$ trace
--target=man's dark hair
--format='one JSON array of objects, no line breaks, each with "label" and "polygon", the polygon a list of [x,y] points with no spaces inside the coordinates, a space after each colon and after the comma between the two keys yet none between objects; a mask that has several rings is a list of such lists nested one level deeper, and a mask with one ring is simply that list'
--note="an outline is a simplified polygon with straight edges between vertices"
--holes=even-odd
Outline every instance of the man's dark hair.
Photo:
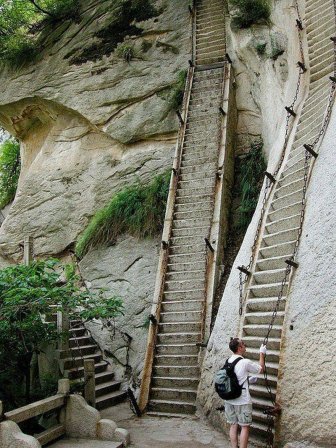
[{"label": "man's dark hair", "polygon": [[236,353],[240,344],[240,339],[238,338],[231,338],[229,345],[230,350],[234,353]]}]

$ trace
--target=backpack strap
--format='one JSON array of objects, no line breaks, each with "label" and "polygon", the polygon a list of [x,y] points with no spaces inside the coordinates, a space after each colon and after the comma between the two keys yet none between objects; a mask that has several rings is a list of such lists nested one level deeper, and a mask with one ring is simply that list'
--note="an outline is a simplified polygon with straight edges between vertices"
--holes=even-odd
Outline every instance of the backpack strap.
[{"label": "backpack strap", "polygon": [[232,367],[233,369],[239,361],[245,358],[241,357],[238,357],[238,358],[231,363],[230,363]]}]

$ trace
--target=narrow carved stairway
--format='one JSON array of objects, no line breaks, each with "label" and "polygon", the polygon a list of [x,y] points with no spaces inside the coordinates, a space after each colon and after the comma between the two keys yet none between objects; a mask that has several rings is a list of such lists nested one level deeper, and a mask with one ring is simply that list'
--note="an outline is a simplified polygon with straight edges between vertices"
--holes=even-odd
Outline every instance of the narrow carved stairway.
[{"label": "narrow carved stairway", "polygon": [[81,321],[73,320],[70,323],[70,328],[69,351],[61,351],[60,356],[66,376],[71,380],[84,379],[84,369],[83,365],[85,359],[93,359],[95,364],[96,400],[96,408],[99,410],[115,405],[123,401],[127,398],[127,392],[120,390],[121,382],[114,379],[114,373],[110,365],[103,358],[101,351],[86,329]]},{"label": "narrow carved stairway", "polygon": [[[335,36],[335,5],[333,0],[307,0],[302,24],[307,34],[308,47],[309,71],[304,76],[309,78],[309,93],[304,104],[296,132],[294,142],[280,172],[269,200],[270,204],[267,214],[260,245],[256,257],[256,262],[248,287],[243,321],[242,336],[249,347],[245,356],[257,362],[259,356],[259,347],[266,335],[279,294],[287,265],[284,260],[290,259],[294,250],[300,226],[305,172],[305,152],[304,144],[313,144],[320,132],[328,105],[328,100],[332,82],[329,77],[334,75],[334,42],[330,39]],[[281,338],[285,313],[288,281],[286,281],[279,309],[268,342],[267,369],[272,398],[276,399]],[[270,394],[267,390],[264,378],[260,375],[257,383],[250,386],[254,409],[252,430],[260,441],[266,440],[268,426],[267,417],[263,412],[265,408],[273,406]]]},{"label": "narrow carved stairway", "polygon": [[172,230],[169,242],[167,264],[163,290],[158,332],[156,340],[149,396],[148,410],[151,415],[177,415],[194,413],[196,409],[195,403],[200,374],[198,357],[199,351],[197,344],[202,342],[206,288],[206,251],[205,238],[209,238],[214,209],[214,193],[217,173],[221,126],[221,114],[219,110],[223,100],[225,45],[225,25],[224,2],[220,0],[203,0],[196,2],[194,13],[194,37],[195,47],[194,56],[195,66],[190,95],[189,106],[182,149],[182,154],[174,207]]}]

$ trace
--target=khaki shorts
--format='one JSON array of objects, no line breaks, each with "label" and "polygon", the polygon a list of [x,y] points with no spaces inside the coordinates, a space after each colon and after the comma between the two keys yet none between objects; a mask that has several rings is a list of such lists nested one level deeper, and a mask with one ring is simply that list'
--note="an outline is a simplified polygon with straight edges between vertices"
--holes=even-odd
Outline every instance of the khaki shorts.
[{"label": "khaki shorts", "polygon": [[252,404],[238,405],[233,405],[229,403],[225,402],[225,415],[228,423],[232,425],[234,424],[238,424],[241,426],[247,426],[251,425],[252,421]]}]

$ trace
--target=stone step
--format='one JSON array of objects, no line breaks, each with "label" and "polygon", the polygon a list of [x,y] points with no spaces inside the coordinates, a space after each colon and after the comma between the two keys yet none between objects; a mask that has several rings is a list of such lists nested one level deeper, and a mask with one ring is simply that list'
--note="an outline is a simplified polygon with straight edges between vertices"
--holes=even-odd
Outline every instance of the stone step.
[{"label": "stone step", "polygon": [[204,271],[206,264],[204,258],[203,260],[186,262],[182,263],[176,262],[170,264],[170,260],[168,260],[167,271],[168,272],[181,272],[196,271],[200,271],[200,270]]},{"label": "stone step", "polygon": [[182,291],[165,291],[163,294],[163,302],[182,301],[197,300],[204,300],[204,296],[205,292],[203,288],[201,289],[193,289]]},{"label": "stone step", "polygon": [[198,368],[198,355],[182,354],[183,355],[176,354],[174,355],[155,355],[154,362],[155,366],[168,366],[177,367],[182,365],[185,366]]},{"label": "stone step", "polygon": [[256,272],[265,271],[269,270],[280,269],[285,266],[286,266],[285,261],[286,260],[290,258],[292,254],[291,253],[280,256],[265,258],[258,259],[256,263],[256,269],[255,267]]},{"label": "stone step", "polygon": [[200,17],[197,13],[196,18],[196,30],[204,29],[208,27],[210,28],[218,26],[225,26],[225,18],[224,14],[223,14],[219,16],[212,16],[211,20],[209,20],[210,16],[207,16],[203,14]]},{"label": "stone step", "polygon": [[151,412],[157,412],[173,414],[194,414],[196,410],[196,405],[188,402],[179,401],[157,400],[150,400],[148,404],[148,410]]},{"label": "stone step", "polygon": [[272,234],[285,231],[289,229],[296,228],[300,225],[300,221],[301,215],[300,213],[290,216],[284,214],[282,218],[276,221],[266,223],[265,228],[265,234]]},{"label": "stone step", "polygon": [[[269,328],[268,324],[261,325],[251,324],[245,324],[244,322],[243,331],[245,336],[256,336],[265,337],[267,333]],[[271,330],[270,335],[270,337],[276,338],[280,338],[281,336],[282,329],[282,325],[274,325]]]},{"label": "stone step", "polygon": [[[84,369],[82,366],[78,367],[68,369],[68,375],[69,379],[78,379],[84,377]],[[100,373],[104,372],[107,370],[108,364],[104,361],[102,361],[98,363],[95,363],[95,376]]]},{"label": "stone step", "polygon": [[194,226],[194,227],[185,228],[177,229],[172,229],[172,237],[177,238],[184,237],[182,236],[194,237],[196,236],[206,238],[204,237],[208,237],[209,231],[209,226],[203,226],[199,227]]},{"label": "stone step", "polygon": [[176,280],[178,281],[173,280],[169,280],[165,282],[165,292],[177,292],[182,291],[191,290],[194,288],[197,290],[204,289],[205,283],[205,277],[191,280]]},{"label": "stone step", "polygon": [[115,376],[113,372],[109,370],[105,370],[104,372],[98,373],[95,374],[95,381],[96,385],[100,385],[100,384],[113,381]]},{"label": "stone step", "polygon": [[190,321],[194,322],[201,321],[202,315],[201,316],[201,311],[174,311],[172,312],[161,312],[161,320],[159,320],[163,323],[182,322],[186,322]]},{"label": "stone step", "polygon": [[284,267],[279,269],[260,271],[254,272],[252,279],[252,284],[261,285],[259,284],[264,284],[264,285],[272,283],[278,283],[282,281],[285,276],[286,270],[285,264],[284,263]]},{"label": "stone step", "polygon": [[[305,171],[304,167],[299,168],[299,169],[287,174],[284,172],[281,176],[279,181],[278,184],[280,187],[286,184],[290,184],[292,182],[296,180],[302,179],[304,176]],[[303,152],[302,148],[298,148],[297,151]]]},{"label": "stone step", "polygon": [[[170,242],[171,242],[171,246],[182,247],[182,246],[187,247],[192,247],[200,249],[204,246],[205,247],[204,237],[202,234],[201,236],[193,235],[193,236],[171,237]],[[198,220],[194,220],[194,225],[197,225]],[[210,220],[208,220],[208,225],[210,230]],[[192,223],[189,224],[192,225]]]},{"label": "stone step", "polygon": [[188,253],[184,255],[176,255],[169,253],[168,264],[179,264],[195,262],[205,262],[205,251],[203,250],[199,252]]},{"label": "stone step", "polygon": [[199,164],[213,162],[218,162],[218,157],[216,153],[212,154],[207,154],[203,152],[190,153],[186,151],[185,152],[182,157],[182,166],[191,166],[195,164]]},{"label": "stone step", "polygon": [[92,340],[91,336],[87,335],[83,335],[85,336],[81,336],[74,338],[69,338],[69,344],[70,348],[75,348],[78,346],[85,346],[90,345],[91,342],[92,344]]},{"label": "stone step", "polygon": [[211,202],[209,201],[213,199],[212,189],[211,188],[211,192],[207,194],[197,194],[190,196],[178,196],[176,197],[175,204],[179,205],[186,204],[192,205],[194,202],[195,201],[206,201]]},{"label": "stone step", "polygon": [[212,198],[208,196],[203,200],[201,201],[196,201],[189,203],[176,203],[174,209],[175,215],[178,219],[182,217],[183,219],[184,215],[178,215],[178,213],[186,213],[191,212],[200,211],[204,210],[204,208],[212,212],[213,206],[212,208],[213,203]]},{"label": "stone step", "polygon": [[299,190],[303,188],[303,178],[301,178],[281,186],[279,185],[276,189],[274,194],[274,198],[277,198],[285,196],[295,191]]},{"label": "stone step", "polygon": [[190,195],[190,190],[193,189],[202,188],[204,189],[208,187],[212,189],[214,189],[214,185],[216,180],[216,173],[212,173],[208,175],[196,175],[190,179],[191,178],[184,178],[184,176],[181,176],[179,180],[177,189],[178,193],[179,194],[182,190],[186,190],[188,191],[188,195]]},{"label": "stone step", "polygon": [[215,162],[209,162],[201,164],[197,164],[186,166],[182,166],[180,169],[180,174],[183,176],[189,174],[198,175],[201,173],[212,173],[217,171],[218,167],[217,161],[213,161]]},{"label": "stone step", "polygon": [[[252,415],[252,419],[256,424],[261,423],[265,425],[268,425],[268,421],[269,421],[267,416],[264,412],[257,410],[253,410]],[[274,422],[273,423],[274,425]]]},{"label": "stone step", "polygon": [[273,200],[270,206],[270,212],[281,210],[284,208],[292,206],[292,205],[302,201],[303,195],[303,191],[304,190],[300,189],[299,190],[292,192],[291,193],[287,195],[277,199],[277,198],[273,199]]},{"label": "stone step", "polygon": [[[273,350],[267,349],[267,354],[266,359],[268,362],[277,363],[279,362],[280,352],[279,350]],[[260,354],[259,352],[259,348],[247,348],[246,352],[246,356],[253,361],[258,363]]]},{"label": "stone step", "polygon": [[68,350],[62,350],[60,351],[60,355],[61,359],[65,359],[68,358],[85,356],[93,354],[97,351],[98,348],[97,345],[90,344],[90,345],[83,346],[85,345],[71,347],[70,351]]},{"label": "stone step", "polygon": [[169,249],[169,253],[172,257],[174,255],[179,256],[186,255],[188,260],[190,261],[195,254],[195,257],[198,253],[198,258],[200,259],[205,256],[205,245],[204,241],[201,241],[196,244],[186,245],[172,245]]},{"label": "stone step", "polygon": [[152,386],[155,387],[168,387],[166,388],[174,387],[183,389],[188,387],[197,389],[199,382],[199,378],[197,377],[192,377],[188,378],[188,377],[183,378],[179,377],[165,377],[153,376],[152,379]]},{"label": "stone step", "polygon": [[[273,441],[269,442],[270,436],[268,430],[268,426],[259,422],[253,422],[252,420],[252,423],[250,427],[250,435],[249,439],[254,446],[259,447],[266,446],[266,444],[273,443]],[[274,430],[272,427],[272,431],[274,434]]]},{"label": "stone step", "polygon": [[301,212],[302,208],[302,203],[301,201],[297,201],[292,204],[291,205],[280,208],[274,211],[270,211],[267,216],[267,223],[274,222],[280,219],[284,216],[289,216],[293,215],[298,214]]},{"label": "stone step", "polygon": [[[210,219],[214,210],[208,204],[204,203],[203,205],[203,209],[193,210],[178,212],[174,212],[174,222],[173,229],[188,228],[189,226],[185,224],[188,224],[190,220],[201,220]],[[191,225],[194,226],[194,223]],[[174,224],[177,223],[177,225]]]},{"label": "stone step", "polygon": [[66,358],[63,360],[64,364],[64,369],[69,370],[67,369],[72,369],[74,368],[83,366],[85,358],[86,359],[92,359],[98,364],[102,361],[102,357],[101,353],[94,353],[96,354],[92,354],[76,357],[70,358]]},{"label": "stone step", "polygon": [[[273,312],[273,310],[269,311],[249,312],[245,314],[245,319],[244,321],[246,324],[255,325],[259,324],[264,325],[270,324],[272,320]],[[284,311],[278,311],[275,318],[274,323],[276,325],[280,325],[283,323],[285,314]]]},{"label": "stone step", "polygon": [[[259,336],[244,336],[244,341],[247,347],[259,350],[260,346],[260,345],[264,343],[264,338]],[[273,350],[279,351],[280,347],[281,339],[279,338],[269,338],[267,344],[267,350],[270,351],[268,350],[275,351]],[[263,377],[263,374],[258,375],[253,375],[259,378]],[[274,377],[276,383],[276,377]]]},{"label": "stone step", "polygon": [[108,381],[110,382],[105,382],[95,386],[96,397],[99,397],[110,394],[112,392],[114,392],[120,390],[121,384],[121,382],[119,381]]},{"label": "stone step", "polygon": [[291,241],[296,240],[298,235],[299,228],[297,225],[297,227],[290,229],[270,234],[264,234],[263,237],[261,244],[262,247],[268,246],[272,246],[276,244],[285,243]]},{"label": "stone step", "polygon": [[156,351],[157,355],[164,355],[168,356],[173,355],[193,355],[197,357],[199,352],[199,347],[194,343],[191,343],[187,344],[167,344],[165,345],[161,344],[157,344],[156,347]]},{"label": "stone step", "polygon": [[[247,312],[263,312],[267,311],[274,310],[276,305],[278,301],[278,297],[269,297],[265,298],[249,298],[247,302]],[[285,310],[286,301],[286,297],[282,297],[280,301],[279,302],[279,308],[280,312]]]},{"label": "stone step", "polygon": [[96,398],[96,408],[97,410],[101,410],[109,407],[114,406],[126,400],[127,398],[127,392],[123,391],[116,391]]},{"label": "stone step", "polygon": [[168,334],[180,332],[190,333],[199,332],[201,331],[201,322],[199,321],[187,321],[185,322],[160,322],[159,325],[159,334]]},{"label": "stone step", "polygon": [[70,329],[70,334],[72,337],[73,338],[77,338],[85,335],[86,331],[85,327],[83,325],[82,327]]},{"label": "stone step", "polygon": [[283,256],[289,253],[292,255],[296,240],[294,239],[290,241],[282,243],[269,246],[261,247],[259,250],[259,257],[268,258],[279,257]]},{"label": "stone step", "polygon": [[202,311],[204,306],[204,300],[176,300],[172,301],[163,301],[162,304],[162,311],[165,312],[169,312],[190,311]]},{"label": "stone step", "polygon": [[[175,333],[162,333],[158,334],[157,339],[158,344],[164,345],[171,344],[193,343],[197,343],[201,342],[201,333],[199,332],[192,332],[188,333],[182,332],[177,332]],[[161,375],[164,376],[166,375]]]},{"label": "stone step", "polygon": [[203,270],[199,270],[195,271],[189,270],[190,271],[186,271],[178,272],[177,271],[171,272],[167,272],[166,275],[166,281],[170,282],[173,281],[184,281],[189,280],[196,281],[203,278],[205,275],[205,271]]},{"label": "stone step", "polygon": [[200,371],[199,366],[189,366],[184,364],[176,366],[171,366],[157,365],[153,364],[153,375],[161,377],[175,377],[184,378],[195,377],[199,377]]},{"label": "stone step", "polygon": [[[278,296],[279,293],[282,286],[282,285],[279,281],[278,283],[263,285],[253,285],[248,288],[251,297],[265,297],[263,298]],[[286,294],[287,290],[288,283],[286,283],[283,289],[284,296]]]},{"label": "stone step", "polygon": [[160,387],[151,387],[150,399],[159,400],[170,400],[182,402],[188,402],[194,404],[196,400],[197,390],[187,389],[168,388]]},{"label": "stone step", "polygon": [[265,398],[256,397],[256,396],[252,398],[253,406],[254,409],[259,410],[263,410],[268,408],[269,407],[273,407],[273,404],[269,396]]},{"label": "stone step", "polygon": [[[257,385],[251,384],[249,387],[249,392],[250,390],[251,397],[256,397],[261,398],[270,397],[270,394],[266,387],[259,386]],[[271,389],[271,394],[273,398],[274,399],[275,399],[276,389],[272,388]]]}]

